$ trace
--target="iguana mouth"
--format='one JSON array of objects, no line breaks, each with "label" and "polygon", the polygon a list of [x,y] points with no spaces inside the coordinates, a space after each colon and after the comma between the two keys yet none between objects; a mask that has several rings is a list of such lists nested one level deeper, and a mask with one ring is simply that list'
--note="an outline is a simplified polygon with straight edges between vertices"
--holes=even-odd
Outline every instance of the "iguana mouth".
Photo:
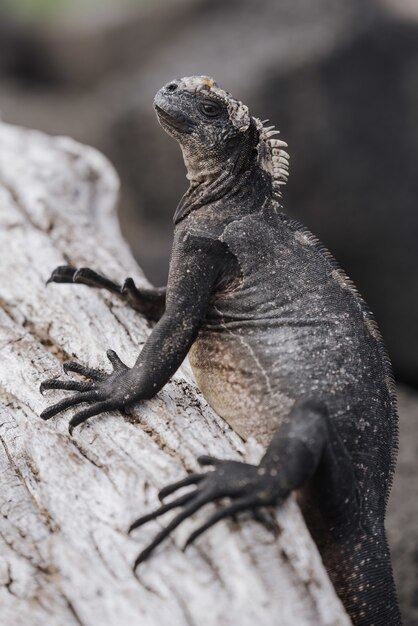
[{"label": "iguana mouth", "polygon": [[181,113],[176,111],[177,112],[170,113],[164,109],[160,106],[154,103],[154,107],[158,116],[162,123],[167,125],[177,130],[184,132],[191,132],[191,125],[189,120]]}]

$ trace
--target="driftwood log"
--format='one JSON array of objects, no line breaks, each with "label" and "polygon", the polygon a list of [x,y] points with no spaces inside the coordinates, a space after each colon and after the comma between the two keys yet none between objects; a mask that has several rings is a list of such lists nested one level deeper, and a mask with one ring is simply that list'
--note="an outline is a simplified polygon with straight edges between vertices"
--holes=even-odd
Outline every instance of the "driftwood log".
[{"label": "driftwood log", "polygon": [[39,394],[40,380],[60,374],[63,361],[74,358],[86,364],[108,368],[104,352],[111,346],[131,366],[150,330],[145,320],[111,294],[81,286],[44,284],[52,269],[61,264],[96,267],[118,281],[132,275],[139,285],[147,284],[119,232],[115,210],[119,179],[102,154],[69,139],[0,124],[0,622],[6,626],[88,626],[225,625],[342,626],[350,623],[331,585],[298,508],[292,498],[276,511],[280,532],[277,538],[254,520],[220,522],[184,554],[180,548],[200,516],[188,521],[133,575],[133,559],[171,515],[128,536],[126,530],[133,519],[157,505],[157,489],[197,468],[196,457],[202,453],[257,461],[263,452],[256,442],[245,443],[210,409],[196,388],[186,363],[156,398],[136,406],[127,415],[117,412],[93,418],[70,437],[67,429],[69,413],[43,423],[38,413],[60,393]]}]

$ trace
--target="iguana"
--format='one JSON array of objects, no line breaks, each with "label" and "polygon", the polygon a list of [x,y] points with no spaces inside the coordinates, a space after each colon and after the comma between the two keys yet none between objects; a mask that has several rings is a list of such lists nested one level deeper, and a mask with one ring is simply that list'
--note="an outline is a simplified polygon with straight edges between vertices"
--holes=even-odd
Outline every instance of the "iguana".
[{"label": "iguana", "polygon": [[332,582],[355,626],[394,626],[401,623],[384,525],[385,510],[394,470],[397,446],[397,408],[391,365],[372,313],[332,256],[306,228],[285,216],[280,205],[281,190],[288,177],[287,144],[273,136],[278,132],[250,114],[247,107],[223,90],[210,77],[194,76],[170,82],[158,92],[153,103],[162,128],[180,143],[190,184],[174,215],[175,229],[167,289],[139,289],[129,277],[122,286],[88,268],[57,267],[48,282],[71,282],[109,289],[156,323],[133,367],[129,369],[111,349],[107,353],[114,370],[110,375],[74,362],[66,363],[63,370],[83,375],[87,381],[47,379],[40,389],[63,389],[77,392],[43,411],[43,420],[75,405],[90,403],[71,418],[69,431],[92,416],[155,396],[188,355],[198,385],[208,403],[243,439],[253,436],[267,448],[259,465],[201,456],[200,464],[212,466],[213,472],[194,473],[164,488],[159,495],[161,500],[185,486],[188,490],[132,524],[132,530],[174,508],[181,510],[137,558],[135,568],[185,519],[209,502],[223,500],[222,505],[188,538],[187,545],[219,520],[245,510],[260,511],[264,506],[278,504],[295,491],[309,529],[318,546]]}]

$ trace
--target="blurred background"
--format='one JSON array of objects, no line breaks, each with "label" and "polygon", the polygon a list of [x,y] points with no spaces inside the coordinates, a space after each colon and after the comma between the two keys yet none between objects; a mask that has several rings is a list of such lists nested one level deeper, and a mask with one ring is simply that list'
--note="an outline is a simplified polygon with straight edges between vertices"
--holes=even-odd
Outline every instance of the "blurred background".
[{"label": "blurred background", "polygon": [[114,164],[122,181],[120,212],[121,227],[145,273],[154,284],[165,284],[172,234],[172,214],[186,186],[184,165],[177,145],[159,127],[152,109],[153,94],[170,79],[192,74],[208,74],[248,105],[252,114],[275,123],[290,146],[291,176],[284,194],[284,209],[318,235],[355,282],[375,313],[393,360],[398,381],[410,386],[402,391],[401,455],[389,518],[395,569],[406,625],[418,623],[418,507],[417,502],[418,402],[415,388],[418,381],[418,0],[144,0],[0,0],[0,109],[3,121],[29,126],[54,134],[65,134],[101,149]]}]

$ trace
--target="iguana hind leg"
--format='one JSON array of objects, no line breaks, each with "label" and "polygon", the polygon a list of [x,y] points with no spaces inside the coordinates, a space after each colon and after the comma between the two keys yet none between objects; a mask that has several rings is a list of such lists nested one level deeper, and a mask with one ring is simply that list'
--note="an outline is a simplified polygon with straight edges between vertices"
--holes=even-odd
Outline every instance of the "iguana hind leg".
[{"label": "iguana hind leg", "polygon": [[[382,505],[376,490],[359,488],[350,456],[325,407],[318,403],[308,400],[297,403],[276,433],[261,463],[272,469],[276,463],[287,463],[294,469],[290,472],[293,484],[298,483],[298,496],[305,519],[322,556],[326,568],[336,590],[355,626],[401,626],[401,621],[391,566],[390,555],[383,524],[383,512],[377,514]],[[303,454],[292,453],[292,446],[296,449],[301,444],[309,449],[312,459],[318,459],[310,465]]]},{"label": "iguana hind leg", "polygon": [[[219,521],[243,511],[252,511],[282,502],[293,490],[301,492],[317,481],[317,495],[316,508],[322,527],[318,543],[326,566],[337,591],[356,626],[388,626],[387,615],[393,614],[392,626],[401,625],[393,582],[389,553],[382,527],[372,530],[363,527],[355,477],[350,456],[333,425],[326,408],[322,403],[307,399],[296,403],[275,434],[259,466],[205,456],[198,459],[201,465],[210,465],[214,468],[212,472],[194,474],[162,489],[159,497],[165,501],[158,509],[140,518],[132,524],[130,531],[176,508],[181,510],[140,554],[135,563],[135,567],[150,556],[153,551],[176,527],[206,504],[223,500],[219,507],[189,537],[186,546]],[[184,487],[189,489],[182,495],[166,503],[165,498]]]},{"label": "iguana hind leg", "polygon": [[[141,554],[137,559],[136,564],[145,560],[163,539],[184,520],[206,504],[226,498],[231,500],[210,516],[206,522],[192,534],[187,543],[191,543],[203,532],[223,518],[232,516],[240,511],[248,510],[252,511],[260,507],[280,503],[292,490],[299,489],[314,475],[325,449],[330,446],[334,435],[325,407],[309,400],[296,403],[289,416],[285,419],[276,433],[265,455],[258,466],[236,461],[222,460],[207,456],[198,458],[200,465],[211,465],[215,469],[211,472],[193,475],[166,487],[160,493],[161,499],[184,487],[193,487],[183,497],[162,506],[155,511],[140,518],[132,524],[130,531],[177,507],[182,507],[181,511]],[[349,456],[342,449],[333,473],[340,474],[342,484],[345,480],[346,486],[341,485],[337,497],[341,499],[341,506],[353,516],[356,509],[355,486]]]},{"label": "iguana hind leg", "polygon": [[132,278],[127,278],[122,285],[115,282],[103,275],[89,268],[76,268],[68,265],[57,267],[52,273],[47,283],[70,283],[81,284],[96,288],[102,288],[116,294],[136,310],[152,321],[158,321],[164,312],[165,308],[165,288],[137,288]]}]

